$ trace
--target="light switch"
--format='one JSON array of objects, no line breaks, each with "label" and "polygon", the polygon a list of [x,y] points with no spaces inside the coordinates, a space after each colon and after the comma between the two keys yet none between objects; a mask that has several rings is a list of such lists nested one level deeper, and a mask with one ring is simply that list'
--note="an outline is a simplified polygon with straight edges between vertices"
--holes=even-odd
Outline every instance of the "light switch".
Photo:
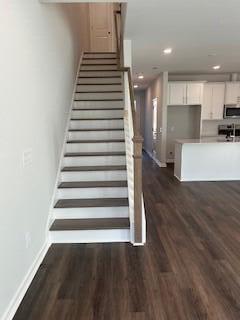
[{"label": "light switch", "polygon": [[30,148],[25,150],[24,150],[22,158],[23,166],[23,168],[28,167],[32,165],[32,149]]},{"label": "light switch", "polygon": [[26,232],[25,235],[25,243],[26,249],[28,249],[31,243],[31,236],[30,232]]}]

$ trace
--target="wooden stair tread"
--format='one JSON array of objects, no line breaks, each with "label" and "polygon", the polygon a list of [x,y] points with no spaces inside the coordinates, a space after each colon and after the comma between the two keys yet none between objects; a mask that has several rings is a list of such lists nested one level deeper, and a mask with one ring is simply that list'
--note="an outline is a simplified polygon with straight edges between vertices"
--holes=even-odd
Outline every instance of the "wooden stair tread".
[{"label": "wooden stair tread", "polygon": [[105,129],[94,129],[90,128],[88,129],[69,129],[70,132],[76,132],[80,131],[78,132],[93,131],[124,131],[124,129],[123,128],[119,128]]},{"label": "wooden stair tread", "polygon": [[69,144],[74,143],[72,144],[77,143],[122,143],[126,141],[123,139],[106,139],[104,140],[68,140],[67,143]]},{"label": "wooden stair tread", "polygon": [[78,76],[78,78],[86,78],[84,79],[89,78],[121,78],[121,75],[117,76],[112,76],[114,75],[108,76],[99,75],[95,76]]},{"label": "wooden stair tread", "polygon": [[122,85],[122,83],[120,82],[118,83],[86,83],[76,84],[79,85],[86,85],[84,86],[90,85],[94,85],[96,86],[101,85],[99,86],[104,85],[108,85],[106,86],[113,85]]},{"label": "wooden stair tread", "polygon": [[98,198],[94,199],[59,199],[55,205],[55,208],[74,208],[95,207],[124,207],[128,206],[128,198]]},{"label": "wooden stair tread", "polygon": [[76,230],[74,231],[81,230],[100,230],[105,229],[103,230],[114,229],[129,229],[130,227],[129,218],[100,218],[98,219],[58,219],[54,220],[54,221],[50,228],[50,231],[65,231]]},{"label": "wooden stair tread", "polygon": [[116,117],[112,118],[71,118],[71,121],[82,121],[97,120],[121,120],[124,118],[122,117]]},{"label": "wooden stair tread", "polygon": [[108,51],[104,52],[106,51],[92,51],[94,52],[90,51],[84,51],[84,56],[87,54],[117,54],[117,52],[112,52]]},{"label": "wooden stair tread", "polygon": [[89,57],[83,57],[83,60],[118,60],[118,58],[114,57],[110,58],[112,57],[95,57],[97,58]]},{"label": "wooden stair tread", "polygon": [[105,166],[67,166],[63,167],[62,172],[66,172],[83,171],[121,171],[126,170],[126,166],[124,165],[109,165]]},{"label": "wooden stair tread", "polygon": [[90,94],[95,93],[123,93],[123,91],[121,90],[109,90],[107,91],[75,91],[75,94],[79,94],[84,93],[84,94],[87,93],[92,93]]},{"label": "wooden stair tread", "polygon": [[123,151],[114,151],[112,152],[73,152],[69,153],[69,152],[64,155],[65,157],[69,157],[86,156],[124,156],[127,154]]},{"label": "wooden stair tread", "polygon": [[71,110],[74,111],[102,111],[111,110],[109,111],[115,110],[119,110],[117,111],[122,110],[123,112],[124,108],[75,108]]},{"label": "wooden stair tread", "polygon": [[119,73],[120,71],[116,69],[90,69],[84,70],[86,69],[80,69],[80,73],[83,72],[108,72],[106,71],[114,72],[114,71]]},{"label": "wooden stair tread", "polygon": [[80,101],[86,101],[84,102],[89,101],[97,101],[95,102],[102,101],[123,101],[123,99],[100,99],[96,98],[98,99],[76,99],[74,100],[75,102]]},{"label": "wooden stair tread", "polygon": [[58,188],[62,188],[66,189],[71,188],[95,188],[104,187],[102,188],[109,187],[127,187],[127,181],[73,181],[71,182],[63,182],[59,184]]},{"label": "wooden stair tread", "polygon": [[111,66],[110,65],[112,66],[117,65],[117,62],[113,63],[82,63],[81,66],[109,66],[107,65]]}]

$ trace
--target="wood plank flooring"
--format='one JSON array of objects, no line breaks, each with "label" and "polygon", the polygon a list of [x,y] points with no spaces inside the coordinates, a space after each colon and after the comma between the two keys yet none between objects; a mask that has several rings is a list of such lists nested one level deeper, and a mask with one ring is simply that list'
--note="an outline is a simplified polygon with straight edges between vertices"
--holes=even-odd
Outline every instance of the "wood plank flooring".
[{"label": "wood plank flooring", "polygon": [[240,320],[240,182],[208,182],[180,183],[175,179],[171,168],[159,168],[145,155],[143,182],[147,220],[148,240],[145,247],[134,247],[128,244],[52,245],[25,297],[14,319],[15,320],[153,320]]}]

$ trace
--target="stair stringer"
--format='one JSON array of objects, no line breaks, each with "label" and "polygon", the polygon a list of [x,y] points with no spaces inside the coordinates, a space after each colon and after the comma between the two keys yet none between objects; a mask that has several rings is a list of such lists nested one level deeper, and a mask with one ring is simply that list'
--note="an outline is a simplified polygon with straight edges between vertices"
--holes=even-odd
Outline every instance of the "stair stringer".
[{"label": "stair stringer", "polygon": [[53,191],[52,199],[51,199],[49,211],[48,218],[46,226],[46,233],[49,237],[49,229],[54,219],[54,215],[53,210],[56,199],[56,196],[60,180],[61,172],[63,166],[65,147],[68,135],[68,131],[70,123],[71,115],[72,110],[74,105],[75,93],[78,81],[78,77],[80,68],[82,63],[83,55],[84,57],[84,52],[82,52],[80,56],[78,65],[76,73],[75,82],[73,87],[73,91],[71,101],[68,112],[67,118],[63,140],[59,161],[58,169],[56,175],[56,179]]}]

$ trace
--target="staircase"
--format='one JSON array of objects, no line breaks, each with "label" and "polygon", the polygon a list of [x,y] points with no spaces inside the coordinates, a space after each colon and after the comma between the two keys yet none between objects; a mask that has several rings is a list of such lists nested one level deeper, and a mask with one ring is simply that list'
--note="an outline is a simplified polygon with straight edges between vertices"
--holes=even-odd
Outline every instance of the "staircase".
[{"label": "staircase", "polygon": [[124,110],[122,75],[117,69],[117,62],[116,53],[85,53],[83,57],[75,93],[75,99],[71,113],[62,166],[52,215],[53,219],[50,228],[50,237],[52,242],[61,243],[107,242],[130,241],[130,233],[128,191],[126,166],[125,143],[123,114]]}]

